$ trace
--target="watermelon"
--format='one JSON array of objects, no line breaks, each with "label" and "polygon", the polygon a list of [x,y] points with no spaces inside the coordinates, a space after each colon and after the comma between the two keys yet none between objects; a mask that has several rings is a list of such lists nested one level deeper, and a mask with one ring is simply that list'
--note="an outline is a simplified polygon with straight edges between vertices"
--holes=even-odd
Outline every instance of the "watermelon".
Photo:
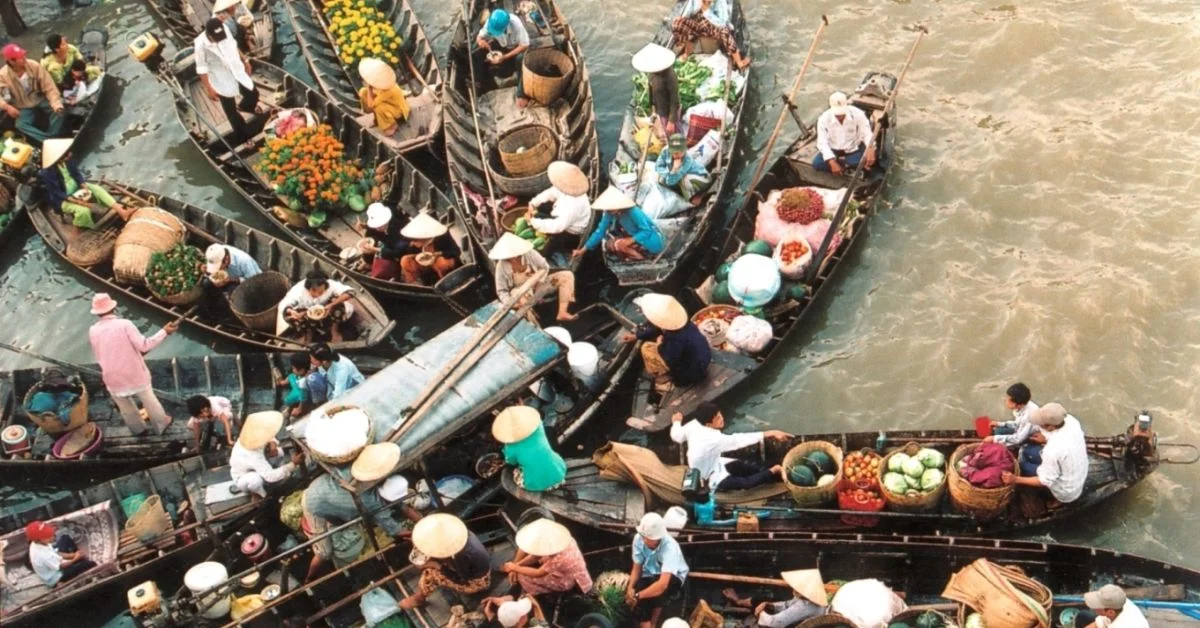
[{"label": "watermelon", "polygon": [[537,237],[532,240],[533,247],[537,250],[541,251],[545,246],[547,242],[547,238],[543,237]]},{"label": "watermelon", "polygon": [[515,233],[521,232],[529,228],[528,220],[524,217],[519,217],[514,223],[512,231]]},{"label": "watermelon", "polygon": [[814,450],[805,455],[803,459],[804,463],[822,475],[836,473],[837,466],[832,456],[821,450]]},{"label": "watermelon", "polygon": [[721,282],[727,281],[730,270],[732,266],[732,262],[725,262],[718,266],[714,274],[716,281]]},{"label": "watermelon", "polygon": [[712,303],[730,305],[734,303],[729,291],[728,281],[720,281],[714,285],[712,291]]},{"label": "watermelon", "polygon": [[352,211],[357,212],[363,212],[366,208],[366,204],[364,198],[357,194],[351,194],[347,200],[347,204]]},{"label": "watermelon", "polygon": [[743,308],[744,314],[755,317],[766,320],[766,315],[764,310],[761,306],[757,308]]},{"label": "watermelon", "polygon": [[811,487],[816,485],[817,478],[810,468],[802,464],[795,464],[788,472],[789,481],[793,484],[803,487]]},{"label": "watermelon", "polygon": [[754,240],[747,243],[743,248],[742,255],[753,254],[769,257],[773,254],[773,249],[770,244],[763,240]]},{"label": "watermelon", "polygon": [[808,296],[808,286],[798,283],[790,286],[787,291],[787,297],[799,302]]}]

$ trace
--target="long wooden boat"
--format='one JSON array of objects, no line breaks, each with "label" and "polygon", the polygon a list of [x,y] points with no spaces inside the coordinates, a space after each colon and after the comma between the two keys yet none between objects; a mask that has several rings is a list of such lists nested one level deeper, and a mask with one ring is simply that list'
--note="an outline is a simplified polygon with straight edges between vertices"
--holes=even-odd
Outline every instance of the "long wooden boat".
[{"label": "long wooden boat", "polygon": [[[1054,627],[1062,610],[1082,607],[1081,595],[1109,583],[1123,587],[1155,627],[1196,626],[1196,609],[1200,607],[1200,573],[1192,568],[1111,550],[1048,542],[961,538],[949,536],[895,536],[821,533],[795,534],[777,532],[738,534],[682,534],[677,538],[690,570],[680,599],[664,608],[663,617],[689,617],[701,600],[739,622],[745,614],[731,614],[721,590],[732,586],[739,597],[782,601],[792,598],[791,588],[779,577],[783,570],[818,568],[825,582],[876,578],[904,596],[908,608],[919,611],[936,610],[956,623],[960,604],[942,596],[952,575],[980,559],[1018,568],[1050,589],[1054,599],[1050,614]],[[599,627],[604,623],[575,624],[585,615],[599,611],[595,597],[565,596],[545,613],[556,618],[556,625]],[[626,543],[584,554],[592,576],[609,571],[629,573],[631,547]]]},{"label": "long wooden boat", "polygon": [[[652,379],[640,378],[634,390],[631,415],[646,420],[645,430],[656,431],[669,427],[671,415],[675,412],[687,414],[702,402],[714,401],[730,392],[773,357],[815,308],[815,300],[849,253],[862,238],[868,220],[881,200],[892,165],[897,122],[895,109],[884,111],[895,84],[895,77],[879,72],[870,72],[862,80],[851,98],[852,104],[863,109],[875,124],[884,124],[884,130],[879,136],[877,165],[868,174],[864,184],[854,190],[854,200],[837,224],[830,227],[838,232],[816,274],[797,283],[806,287],[806,294],[798,299],[783,296],[765,309],[775,334],[766,349],[755,357],[732,350],[714,350],[708,379],[693,386],[675,389],[661,396],[654,392]],[[684,304],[693,314],[711,303],[712,273],[717,264],[735,259],[756,236],[760,202],[768,198],[772,191],[799,186],[808,186],[829,190],[844,189],[850,177],[815,171],[810,163],[817,153],[815,120],[765,174],[735,216],[723,244],[708,251],[687,278],[681,297]],[[837,207],[827,207],[831,214]]]},{"label": "long wooden boat", "polygon": [[15,233],[20,229],[26,215],[24,204],[17,201],[17,193],[20,187],[19,181],[5,172],[0,172],[0,247],[5,247]]},{"label": "long wooden boat", "polygon": [[[175,37],[189,47],[197,35],[202,32],[205,24],[212,16],[213,0],[146,0],[150,7],[166,24]],[[275,41],[275,26],[272,15],[272,0],[246,0],[245,4],[250,10],[254,18],[252,28],[253,38],[250,56],[260,59],[271,59]]]},{"label": "long wooden boat", "polygon": [[401,62],[392,64],[410,106],[410,116],[399,128],[395,136],[384,136],[373,126],[371,113],[363,114],[358,92],[364,85],[355,66],[344,62],[329,23],[323,0],[296,0],[283,3],[292,25],[300,50],[321,90],[343,108],[360,113],[373,135],[403,153],[429,147],[440,133],[443,115],[441,101],[441,73],[436,56],[422,26],[407,0],[385,0],[379,3],[379,10],[384,13],[402,42],[397,57]]},{"label": "long wooden boat", "polygon": [[[228,451],[174,462],[98,484],[22,510],[16,508],[6,509],[0,517],[1,540],[7,544],[2,555],[9,580],[0,607],[0,618],[6,626],[34,625],[41,617],[101,595],[122,595],[126,590],[175,565],[190,563],[208,554],[220,538],[262,510],[246,494],[210,504],[206,487],[229,481],[229,468],[223,464]],[[30,569],[23,525],[35,520],[48,520],[71,534],[98,566],[65,584],[49,590]],[[140,499],[158,496],[172,521],[171,530],[144,544],[123,529],[129,517],[121,506]]]},{"label": "long wooden boat", "polygon": [[[693,206],[672,217],[655,220],[663,234],[666,246],[663,252],[652,258],[640,261],[625,260],[606,252],[605,261],[622,285],[664,290],[671,290],[689,266],[687,264],[705,241],[716,222],[723,219],[718,204],[733,164],[733,154],[738,140],[747,90],[752,73],[749,69],[735,73],[745,79],[742,90],[730,96],[734,102],[727,107],[733,121],[727,125],[724,119],[719,129],[721,136],[721,149],[709,165],[712,182]],[[634,134],[638,130],[637,119],[646,113],[639,111],[636,91],[625,114],[615,156],[609,167],[609,178],[615,183],[620,182],[623,172],[632,173],[643,186],[654,173],[646,175],[637,172],[639,164],[652,171],[654,164],[653,157],[644,157]],[[750,40],[740,0],[732,0],[730,21],[734,37],[743,55],[749,55]],[[681,16],[688,3],[676,2],[651,42],[671,49],[682,43],[674,40],[671,28],[674,19]],[[692,56],[701,61],[708,56],[697,53]],[[732,61],[726,71],[733,72]]]},{"label": "long wooden boat", "polygon": [[[532,0],[546,24],[541,29],[517,8],[524,3],[516,0],[466,0],[455,23],[449,56],[445,94],[445,127],[448,169],[460,216],[472,238],[485,253],[505,230],[500,221],[506,208],[526,207],[532,197],[551,186],[545,171],[530,176],[512,177],[502,164],[498,146],[501,137],[522,127],[538,126],[549,129],[556,145],[553,158],[578,165],[590,180],[589,199],[598,194],[601,174],[597,128],[590,79],[577,37],[555,0]],[[476,47],[474,38],[492,10],[505,9],[513,19],[521,19],[530,36],[530,47],[526,55],[549,48],[567,56],[575,68],[560,98],[546,107],[532,101],[523,109],[515,105],[515,82],[481,92],[476,90],[485,68],[472,66],[470,51]],[[579,260],[557,255],[548,260],[552,266],[577,268]],[[496,263],[486,260],[492,272]],[[580,238],[581,245],[587,236],[586,231]]]},{"label": "long wooden boat", "polygon": [[[428,178],[320,92],[280,68],[262,61],[253,61],[252,77],[260,92],[260,102],[269,107],[311,109],[321,123],[328,124],[345,147],[346,157],[369,171],[374,170],[382,189],[382,201],[396,212],[412,217],[424,210],[447,226],[462,250],[462,266],[448,274],[437,285],[429,286],[372,277],[365,267],[342,261],[341,252],[356,246],[362,238],[355,225],[358,214],[331,215],[321,228],[296,227],[272,210],[285,204],[255,167],[265,145],[265,133],[259,132],[251,141],[232,148],[226,138],[232,129],[219,106],[208,98],[196,74],[194,57],[185,49],[159,75],[173,91],[177,116],[205,157],[248,202],[298,244],[376,293],[407,298],[451,298],[459,292],[470,289],[477,276],[467,230],[453,210],[453,202]],[[264,125],[265,115],[254,115],[248,123],[252,128]]]},{"label": "long wooden boat", "polygon": [[[864,521],[861,511],[841,510],[835,504],[813,508],[797,506],[780,482],[775,497],[767,497],[748,504],[734,505],[737,494],[717,493],[717,507],[722,512],[750,511],[761,516],[760,529],[774,531],[831,531],[852,530],[924,534],[985,535],[1005,534],[1040,527],[1093,511],[1102,504],[1138,484],[1162,463],[1191,463],[1196,461],[1164,458],[1160,450],[1184,447],[1196,451],[1191,445],[1153,444],[1123,435],[1088,438],[1089,472],[1083,495],[1074,502],[1052,508],[1022,509],[1024,487],[1017,491],[1007,511],[988,521],[957,512],[951,503],[948,490],[931,511],[917,513],[884,511],[872,514]],[[601,470],[593,459],[570,459],[567,480],[561,487],[541,493],[531,493],[518,487],[508,475],[504,481],[505,489],[519,500],[545,508],[558,516],[595,528],[613,530],[632,529],[646,512],[684,504],[678,489],[683,468],[664,464],[648,464],[636,468],[646,478],[641,486],[619,481]],[[887,452],[912,442],[943,452],[948,460],[958,445],[980,442],[975,433],[962,430],[928,430],[820,434],[797,436],[788,444],[768,443],[763,448],[764,459],[776,465],[790,448],[802,442],[821,441],[832,443],[846,453],[866,449]],[[689,521],[688,530],[729,529],[724,516],[718,514],[716,523]],[[656,449],[661,460],[677,460],[679,447],[673,444]],[[674,490],[663,490],[650,477],[673,482]],[[758,457],[758,451],[741,456],[750,459]]]},{"label": "long wooden boat", "polygon": [[[395,325],[378,302],[354,279],[310,253],[236,221],[171,198],[160,196],[133,186],[107,181],[106,185],[118,201],[128,206],[156,206],[178,217],[187,228],[186,241],[202,250],[212,243],[224,243],[243,250],[254,258],[262,269],[280,272],[294,283],[302,280],[311,269],[323,269],[334,279],[349,285],[354,291],[353,303],[355,311],[344,341],[332,344],[337,350],[353,350],[371,347],[385,339]],[[29,211],[33,224],[48,246],[64,259],[111,290],[201,328],[229,339],[273,351],[295,350],[303,347],[303,338],[296,336],[277,336],[274,332],[252,329],[233,318],[213,319],[204,317],[194,308],[166,303],[152,296],[147,288],[117,283],[110,260],[86,267],[73,262],[72,245],[95,247],[97,239],[116,238],[122,227],[114,212],[106,212],[93,230],[80,230],[66,221],[34,194]]]}]

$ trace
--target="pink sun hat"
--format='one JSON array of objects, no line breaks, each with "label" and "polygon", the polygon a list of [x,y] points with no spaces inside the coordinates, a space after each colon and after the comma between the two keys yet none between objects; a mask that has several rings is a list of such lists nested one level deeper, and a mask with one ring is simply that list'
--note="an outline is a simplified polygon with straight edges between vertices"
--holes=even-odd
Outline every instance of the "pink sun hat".
[{"label": "pink sun hat", "polygon": [[117,307],[117,302],[107,293],[98,293],[93,296],[92,301],[91,314],[96,315],[104,315],[109,313]]}]

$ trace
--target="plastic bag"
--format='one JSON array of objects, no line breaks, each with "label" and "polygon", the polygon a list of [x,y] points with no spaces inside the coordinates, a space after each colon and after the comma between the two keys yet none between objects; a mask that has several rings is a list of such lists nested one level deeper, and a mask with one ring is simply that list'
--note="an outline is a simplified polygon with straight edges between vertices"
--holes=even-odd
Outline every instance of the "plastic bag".
[{"label": "plastic bag", "polygon": [[894,592],[879,580],[872,579],[850,581],[840,587],[830,604],[830,611],[844,616],[851,621],[852,625],[862,628],[885,628],[894,616],[904,611],[908,607]]},{"label": "plastic bag", "polygon": [[710,130],[704,135],[702,139],[693,146],[688,149],[689,156],[695,161],[706,167],[712,163],[720,151],[721,147],[720,133],[715,130]]},{"label": "plastic bag", "polygon": [[740,257],[732,265],[728,281],[730,293],[735,301],[747,308],[757,308],[769,303],[779,291],[782,281],[776,262],[767,256],[748,254]]},{"label": "plastic bag", "polygon": [[383,588],[377,588],[369,591],[360,598],[360,608],[367,627],[371,628],[383,622],[389,618],[401,612],[397,602],[391,594]]},{"label": "plastic bag", "polygon": [[805,239],[801,237],[786,237],[779,242],[774,251],[773,258],[776,262],[782,275],[790,279],[797,279],[801,277],[810,264],[812,256],[812,250]]},{"label": "plastic bag", "polygon": [[[820,249],[822,243],[831,224],[830,220],[822,219],[806,225],[799,226],[815,255]],[[825,253],[826,257],[830,256],[840,245],[842,241],[842,235],[839,233],[832,238],[829,246]]]},{"label": "plastic bag", "polygon": [[665,186],[654,184],[641,204],[642,211],[652,219],[657,220],[673,217],[689,209],[690,205],[688,201]]},{"label": "plastic bag", "polygon": [[726,125],[729,126],[733,124],[734,120],[734,114],[725,103],[718,101],[705,101],[697,104],[691,107],[685,112],[684,119],[689,120],[694,116],[696,117],[711,118],[720,121],[723,116]]},{"label": "plastic bag", "polygon": [[744,353],[755,355],[766,349],[773,336],[773,330],[770,323],[755,316],[743,315],[737,317],[730,323],[726,338],[730,343]]}]

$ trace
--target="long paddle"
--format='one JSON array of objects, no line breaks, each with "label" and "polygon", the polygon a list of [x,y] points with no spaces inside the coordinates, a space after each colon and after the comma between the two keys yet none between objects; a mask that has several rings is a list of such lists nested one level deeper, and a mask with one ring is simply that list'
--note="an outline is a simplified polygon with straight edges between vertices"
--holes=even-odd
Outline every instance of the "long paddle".
[{"label": "long paddle", "polygon": [[[88,373],[97,376],[103,376],[100,370],[60,360],[34,351],[21,348],[5,342],[0,342],[0,348],[1,348],[64,368],[80,372]],[[155,395],[161,398],[165,398],[178,403],[186,403],[186,399],[171,393],[156,389],[153,389]]]},{"label": "long paddle", "polygon": [[762,151],[762,155],[747,190],[744,203],[749,202],[751,196],[758,185],[769,161],[770,156],[784,124],[791,106],[798,94],[800,87],[813,59],[817,47],[829,22],[827,16],[821,15],[821,24],[814,36],[805,60],[799,72],[795,78],[790,91],[784,98],[784,107],[780,113],[773,131]]},{"label": "long paddle", "polygon": [[[804,283],[811,286],[823,264],[825,256],[834,236],[838,232],[846,211],[852,199],[855,188],[862,183],[867,160],[865,155],[860,159],[852,174],[844,196],[825,236],[820,247],[813,257],[805,274]],[[918,36],[911,48],[903,66],[901,72],[883,109],[885,113],[890,112],[895,102],[901,86],[917,50],[924,37],[928,32],[926,27],[920,26]],[[883,128],[884,124],[876,124],[867,150],[873,149]]]},{"label": "long paddle", "polygon": [[[488,160],[481,133],[477,105],[475,61],[471,48],[473,44],[471,37],[470,8],[465,0],[462,7],[467,50],[467,63],[469,70],[469,77],[468,90],[471,110],[477,144],[483,170],[483,177],[487,185],[489,198],[487,212],[491,214],[494,223],[493,227],[498,238],[504,230],[500,221],[500,217],[496,212],[496,197],[488,167]],[[466,195],[463,191],[464,201],[466,207]]]}]

